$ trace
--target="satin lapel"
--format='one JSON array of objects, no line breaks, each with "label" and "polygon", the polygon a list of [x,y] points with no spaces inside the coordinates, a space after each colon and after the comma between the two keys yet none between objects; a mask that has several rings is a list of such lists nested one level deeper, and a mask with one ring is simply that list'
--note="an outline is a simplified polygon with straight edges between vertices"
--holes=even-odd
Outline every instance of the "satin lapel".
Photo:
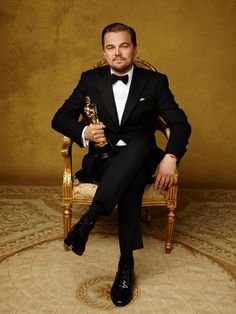
[{"label": "satin lapel", "polygon": [[111,117],[115,124],[119,125],[118,117],[114,99],[111,81],[110,78],[110,71],[109,67],[104,67],[104,72],[100,73],[97,76],[97,85],[102,99],[105,105],[107,111]]},{"label": "satin lapel", "polygon": [[134,69],[133,76],[127,101],[126,103],[124,112],[122,118],[121,125],[123,125],[133,110],[136,104],[140,98],[142,92],[145,85],[147,81],[147,77],[143,75],[143,72],[138,70],[140,69],[139,68],[135,66]]}]

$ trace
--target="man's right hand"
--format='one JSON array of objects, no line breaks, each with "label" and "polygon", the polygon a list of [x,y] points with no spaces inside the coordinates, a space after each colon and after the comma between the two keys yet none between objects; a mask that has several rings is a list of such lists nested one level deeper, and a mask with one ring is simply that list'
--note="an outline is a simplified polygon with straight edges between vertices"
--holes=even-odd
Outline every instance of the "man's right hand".
[{"label": "man's right hand", "polygon": [[106,141],[106,138],[104,132],[105,125],[101,122],[99,123],[101,124],[94,125],[96,124],[91,124],[87,127],[86,128],[84,132],[84,136],[85,140],[92,141],[97,143]]}]

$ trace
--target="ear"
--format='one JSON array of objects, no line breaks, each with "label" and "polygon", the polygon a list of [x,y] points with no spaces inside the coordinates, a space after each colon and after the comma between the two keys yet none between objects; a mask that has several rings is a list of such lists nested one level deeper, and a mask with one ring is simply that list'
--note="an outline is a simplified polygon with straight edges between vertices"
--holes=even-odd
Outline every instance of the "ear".
[{"label": "ear", "polygon": [[103,58],[106,62],[107,61],[106,54],[104,52],[103,55],[102,60]]}]

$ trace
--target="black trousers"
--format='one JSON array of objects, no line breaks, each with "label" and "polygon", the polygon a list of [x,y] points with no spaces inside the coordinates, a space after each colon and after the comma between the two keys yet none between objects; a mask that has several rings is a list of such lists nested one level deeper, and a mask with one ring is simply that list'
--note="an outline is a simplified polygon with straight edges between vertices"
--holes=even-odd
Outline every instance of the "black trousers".
[{"label": "black trousers", "polygon": [[144,139],[137,138],[133,140],[124,147],[118,149],[118,153],[104,160],[97,160],[93,169],[94,179],[99,182],[97,190],[93,200],[93,204],[100,204],[104,210],[104,215],[109,215],[115,206],[118,205],[118,228],[120,251],[139,249],[143,247],[141,228],[141,211],[142,197],[145,185],[152,180],[152,175],[155,170],[157,165],[164,156],[164,152],[156,147],[153,146]]}]

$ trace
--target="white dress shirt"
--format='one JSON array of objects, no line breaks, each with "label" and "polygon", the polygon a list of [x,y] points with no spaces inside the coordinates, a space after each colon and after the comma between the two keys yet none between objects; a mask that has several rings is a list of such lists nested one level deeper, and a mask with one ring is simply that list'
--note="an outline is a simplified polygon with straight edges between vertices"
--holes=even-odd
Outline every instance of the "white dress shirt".
[{"label": "white dress shirt", "polygon": [[[121,124],[122,117],[124,112],[125,106],[128,96],[131,83],[133,75],[134,67],[132,67],[132,69],[128,72],[126,74],[122,74],[122,75],[126,75],[127,74],[129,78],[127,84],[125,84],[120,80],[119,80],[112,85],[113,93],[117,112],[119,124]],[[84,135],[85,130],[87,127],[83,128],[82,137],[83,144],[84,146],[88,146],[89,141],[85,140]],[[119,146],[123,146],[127,144],[123,140],[119,140],[116,145]],[[111,68],[111,74],[113,73],[117,75]]]},{"label": "white dress shirt", "polygon": [[[124,112],[125,106],[128,96],[131,83],[132,79],[133,73],[134,68],[132,66],[132,69],[124,75],[128,74],[129,79],[128,80],[127,84],[125,84],[120,80],[119,80],[115,83],[112,86],[115,103],[118,117],[119,124],[121,124],[122,117]],[[120,146],[126,145],[125,141],[119,140],[117,144],[115,145]],[[111,68],[111,75],[112,73],[116,74]]]}]

